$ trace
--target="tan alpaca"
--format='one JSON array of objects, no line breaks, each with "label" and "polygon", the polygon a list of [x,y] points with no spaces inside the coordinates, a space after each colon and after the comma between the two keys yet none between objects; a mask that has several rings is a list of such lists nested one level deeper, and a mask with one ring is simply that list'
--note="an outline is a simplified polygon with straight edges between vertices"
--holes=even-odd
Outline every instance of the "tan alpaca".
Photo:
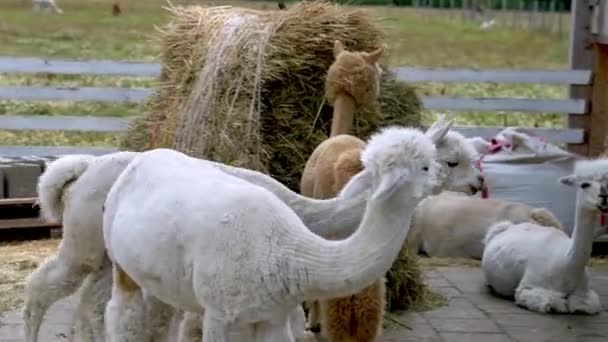
[{"label": "tan alpaca", "polygon": [[521,203],[496,199],[484,199],[447,191],[435,196],[429,196],[416,207],[409,234],[407,240],[410,250],[421,252],[431,257],[457,257],[481,259],[484,247],[484,240],[487,230],[495,223],[506,220],[516,223],[529,222],[562,230],[562,226],[558,219],[548,210],[544,208],[537,208]]},{"label": "tan alpaca", "polygon": [[[330,105],[334,107],[330,137],[319,145],[313,152],[306,164],[301,181],[301,193],[306,196],[317,198],[334,198],[352,176],[362,170],[360,155],[365,143],[360,139],[348,134],[353,126],[354,112],[358,109],[375,101],[379,95],[379,84],[382,71],[377,63],[383,52],[383,46],[372,53],[346,51],[340,41],[334,43],[334,63],[329,67],[326,84],[326,96]],[[359,332],[343,331],[352,324],[364,326],[358,318],[352,323],[350,317],[351,303],[344,303],[344,299],[336,299],[322,303],[322,326],[329,327],[325,331],[328,338],[333,341],[348,341],[347,335],[360,336]],[[372,298],[380,298],[376,311],[366,304],[364,312],[374,317],[361,317],[374,326],[380,325],[384,307],[384,296],[376,294]],[[319,303],[310,303],[309,322],[313,331],[319,331]],[[375,329],[369,340],[373,340],[378,329]],[[375,317],[379,317],[380,322],[373,324]],[[335,239],[344,238],[339,236],[331,236]],[[376,284],[370,288],[378,288]]]},{"label": "tan alpaca", "polygon": [[[306,164],[301,181],[301,194],[316,198],[323,198],[334,197],[346,182],[339,185],[332,180],[324,180],[325,176],[333,175],[333,167],[342,152],[353,149],[359,152],[363,145],[363,141],[353,136],[347,136],[353,125],[355,111],[364,106],[373,103],[379,95],[379,85],[381,70],[377,63],[384,49],[382,47],[371,53],[346,51],[340,41],[335,41],[333,53],[335,60],[328,70],[326,85],[326,97],[329,103],[334,108],[330,134],[330,138],[344,135],[337,139],[329,139],[320,144],[313,152]],[[318,182],[323,180],[324,184]]]}]

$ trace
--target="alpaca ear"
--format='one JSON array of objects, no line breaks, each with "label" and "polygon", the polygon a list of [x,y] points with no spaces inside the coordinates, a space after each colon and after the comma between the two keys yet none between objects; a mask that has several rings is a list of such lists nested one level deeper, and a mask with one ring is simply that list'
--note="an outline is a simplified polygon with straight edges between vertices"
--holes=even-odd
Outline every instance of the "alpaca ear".
[{"label": "alpaca ear", "polygon": [[351,178],[348,182],[340,192],[337,197],[346,199],[353,198],[358,195],[369,189],[371,185],[371,179],[369,173],[369,171],[363,170]]},{"label": "alpaca ear", "polygon": [[389,172],[383,175],[382,176],[378,187],[372,195],[371,200],[380,200],[389,196],[401,186],[409,177],[407,170],[403,169],[394,169]]},{"label": "alpaca ear", "polygon": [[334,43],[333,54],[334,58],[337,58],[341,52],[342,53],[345,50],[343,45],[340,40],[335,40]]},{"label": "alpaca ear", "polygon": [[385,48],[385,46],[381,46],[381,47],[374,51],[364,56],[364,60],[365,59],[367,63],[372,64],[376,64],[382,55]]},{"label": "alpaca ear", "polygon": [[449,131],[452,127],[453,123],[453,115],[449,115],[449,122],[443,114],[427,131],[425,134],[431,139],[434,144],[438,144],[444,137]]},{"label": "alpaca ear", "polygon": [[575,175],[567,175],[569,176],[564,176],[559,178],[559,183],[561,183],[563,185],[570,186],[574,186],[576,183],[576,179]]}]

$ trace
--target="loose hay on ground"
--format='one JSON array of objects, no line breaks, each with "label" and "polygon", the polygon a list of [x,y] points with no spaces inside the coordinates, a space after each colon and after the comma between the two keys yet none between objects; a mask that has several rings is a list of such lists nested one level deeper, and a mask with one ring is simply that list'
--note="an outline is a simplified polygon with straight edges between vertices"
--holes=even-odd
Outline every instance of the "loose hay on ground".
[{"label": "loose hay on ground", "polygon": [[22,304],[22,292],[25,282],[25,278],[45,259],[50,255],[55,253],[58,247],[60,240],[56,239],[47,239],[27,242],[7,243],[0,244],[0,313],[16,309]]}]

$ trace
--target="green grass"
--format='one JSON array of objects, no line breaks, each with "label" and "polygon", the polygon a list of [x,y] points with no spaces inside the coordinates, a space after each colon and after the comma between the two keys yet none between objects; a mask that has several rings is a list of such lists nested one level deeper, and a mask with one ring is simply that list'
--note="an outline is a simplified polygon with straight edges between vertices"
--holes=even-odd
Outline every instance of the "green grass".
[{"label": "green grass", "polygon": [[[30,2],[22,0],[3,0],[0,4],[0,55],[64,58],[132,60],[154,61],[158,53],[157,46],[149,40],[156,27],[164,25],[168,17],[162,0],[123,1],[123,14],[117,17],[111,16],[111,0],[62,0],[59,4],[65,12],[62,16],[32,12]],[[371,6],[365,7],[387,33],[388,59],[391,65],[438,67],[512,68],[567,68],[567,37],[518,29],[500,28],[484,32],[475,25],[462,23],[458,18],[423,16],[406,8]],[[455,96],[476,96],[544,98],[561,98],[566,96],[566,88],[561,86],[474,84],[433,84],[418,84],[420,94]],[[0,101],[0,114],[79,115],[129,116],[139,113],[137,106],[124,104]],[[154,87],[154,79],[128,77],[0,75],[0,85],[120,86],[125,87]],[[80,133],[0,132],[0,142],[8,144],[44,144],[113,145],[117,140],[111,135]],[[549,113],[539,114],[467,112],[458,116],[457,123],[473,125],[514,125],[548,127],[564,127],[563,116]],[[196,1],[203,4],[236,4],[259,8],[275,8],[274,2]],[[189,3],[184,0],[174,2],[174,4]],[[429,119],[437,113],[429,112]]]}]

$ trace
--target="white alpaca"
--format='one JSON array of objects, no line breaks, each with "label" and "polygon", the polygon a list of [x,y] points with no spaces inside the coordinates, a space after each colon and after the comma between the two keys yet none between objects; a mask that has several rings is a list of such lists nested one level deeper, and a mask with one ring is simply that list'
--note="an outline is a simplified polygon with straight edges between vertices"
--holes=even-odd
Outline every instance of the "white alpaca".
[{"label": "white alpaca", "polygon": [[[138,152],[119,152],[99,157],[76,155],[62,157],[50,164],[39,180],[38,190],[43,217],[48,221],[63,223],[63,238],[57,255],[50,258],[29,276],[26,284],[24,314],[26,342],[35,342],[45,313],[54,302],[73,293],[87,276],[94,279],[104,279],[104,273],[111,272],[104,267],[105,251],[101,229],[101,207],[110,188],[118,176]],[[354,200],[344,201],[337,198],[321,200],[300,196],[269,176],[259,172],[214,162],[206,161],[225,172],[270,190],[298,214],[311,231],[322,236],[351,234],[360,223],[365,205],[365,196],[360,196]],[[109,289],[89,278],[82,289],[77,319],[86,321],[75,323],[77,329],[85,329],[89,332],[77,332],[81,335],[91,336],[103,340],[103,317],[93,318],[109,298]],[[426,133],[435,141],[441,140],[450,127],[451,122],[445,122]],[[101,302],[93,302],[84,295],[94,297]]]},{"label": "white alpaca", "polygon": [[51,10],[56,13],[60,13],[59,14],[63,13],[63,10],[58,7],[55,1],[56,0],[32,0],[32,6],[34,11],[42,10],[43,9],[47,10]]},{"label": "white alpaca", "polygon": [[[39,179],[38,190],[42,217],[50,222],[63,223],[63,237],[57,254],[46,261],[28,277],[24,291],[24,313],[26,342],[35,342],[44,315],[52,303],[75,292],[87,277],[82,289],[73,334],[103,341],[103,315],[97,315],[109,298],[110,284],[107,280],[109,265],[104,263],[106,259],[102,230],[102,207],[110,188],[123,170],[138,153],[134,152],[120,152],[98,157],[87,155],[72,155],[63,157],[51,163]],[[259,172],[202,160],[227,173],[267,188],[288,204],[315,233],[322,235],[345,229],[354,230],[360,221],[365,204],[363,195],[354,200],[342,201],[338,199],[316,200],[300,196],[272,178]]]},{"label": "white alpaca", "polygon": [[[51,257],[28,277],[24,291],[24,317],[26,342],[36,342],[42,319],[49,306],[58,300],[71,294],[79,288],[87,275],[103,270],[105,255],[105,249],[101,227],[102,214],[101,207],[111,186],[135,154],[131,152],[120,152],[114,154],[98,157],[86,155],[72,155],[63,157],[51,163],[47,169],[41,176],[38,183],[38,194],[43,218],[50,222],[63,222],[63,236],[57,255]],[[91,326],[95,335],[103,332],[103,325]]]},{"label": "white alpaca", "polygon": [[498,222],[507,220],[515,223],[530,222],[562,230],[561,223],[551,212],[544,208],[535,208],[525,204],[495,199],[483,199],[453,192],[447,191],[435,196],[430,196],[421,202],[416,208],[413,216],[411,229],[407,239],[409,248],[432,257],[459,257],[472,258],[481,260],[484,248],[484,238],[489,227]]},{"label": "white alpaca", "polygon": [[562,231],[529,223],[513,224],[507,221],[498,223],[489,229],[485,240],[486,246],[482,260],[482,265],[488,285],[497,293],[506,296],[514,296],[516,303],[530,310],[545,313],[553,311],[564,313],[580,312],[590,314],[597,314],[601,309],[598,294],[589,288],[586,264],[590,258],[595,229],[599,214],[608,212],[608,159],[578,161],[575,165],[574,174],[560,178],[561,184],[577,187],[575,227],[571,239]]},{"label": "white alpaca", "polygon": [[437,166],[435,160],[436,150],[432,140],[416,129],[388,128],[371,137],[362,157],[365,169],[346,186],[341,196],[350,197],[365,191],[368,199],[360,226],[349,238],[339,241],[326,240],[311,232],[285,203],[265,189],[224,173],[206,163],[175,151],[161,149],[142,153],[121,174],[107,196],[103,221],[104,238],[110,258],[115,264],[113,293],[106,311],[107,334],[117,340],[137,340],[142,334],[141,298],[137,286],[165,302],[187,311],[202,312],[204,307],[203,341],[227,341],[230,326],[239,324],[251,325],[256,341],[279,342],[294,340],[289,331],[288,316],[305,300],[339,297],[355,293],[379,278],[388,270],[401,248],[407,234],[413,209],[431,190],[431,178]]}]

